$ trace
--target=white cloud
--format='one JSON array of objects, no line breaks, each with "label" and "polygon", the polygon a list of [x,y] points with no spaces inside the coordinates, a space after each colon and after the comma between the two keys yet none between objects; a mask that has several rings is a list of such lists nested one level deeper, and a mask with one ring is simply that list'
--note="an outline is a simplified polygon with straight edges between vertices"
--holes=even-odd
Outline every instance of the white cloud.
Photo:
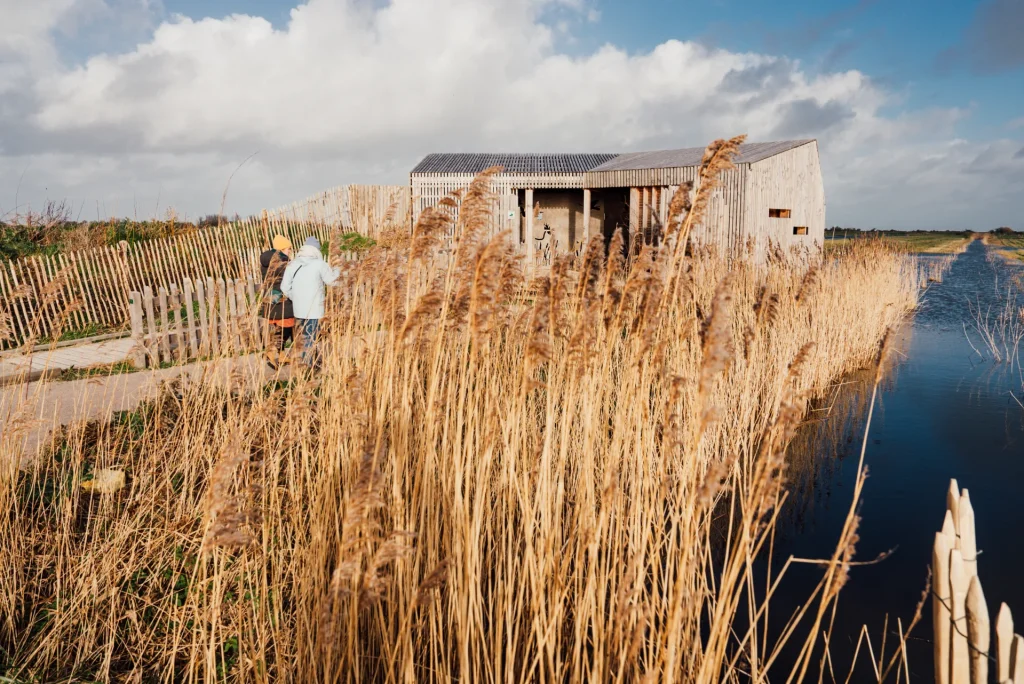
[{"label": "white cloud", "polygon": [[[0,188],[12,188],[27,166],[22,197],[63,196],[125,214],[138,202],[140,213],[151,213],[157,198],[191,214],[216,211],[227,175],[252,151],[261,152],[233,179],[227,209],[245,213],[294,200],[329,186],[350,182],[405,182],[407,170],[426,152],[442,150],[608,151],[694,145],[742,132],[757,140],[794,136],[820,138],[832,223],[953,227],[977,219],[1006,224],[1022,204],[1009,190],[1024,179],[1024,163],[1009,140],[980,145],[957,142],[954,129],[964,110],[910,111],[894,118],[882,114],[895,98],[858,71],[815,74],[785,57],[714,50],[693,42],[670,41],[636,54],[609,44],[590,54],[569,56],[558,49],[565,39],[556,28],[568,13],[586,21],[592,11],[582,0],[398,0],[372,5],[361,0],[313,0],[292,10],[288,24],[277,29],[264,18],[239,15],[218,19],[175,18],[159,25],[131,51],[95,54],[83,63],[62,66],[52,58],[62,22],[101,0],[49,0],[45,8],[30,13],[35,37],[50,53],[22,58],[19,70],[0,69],[0,81],[17,84],[18,100],[0,107]],[[959,188],[973,189],[986,205],[968,206]],[[12,207],[13,193],[0,196],[0,214]]]}]

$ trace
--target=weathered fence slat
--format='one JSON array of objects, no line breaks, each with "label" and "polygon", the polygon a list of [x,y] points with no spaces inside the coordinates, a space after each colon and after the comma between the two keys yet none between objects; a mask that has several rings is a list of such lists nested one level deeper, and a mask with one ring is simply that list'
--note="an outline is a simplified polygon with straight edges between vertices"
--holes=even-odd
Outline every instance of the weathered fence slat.
[{"label": "weathered fence slat", "polygon": [[143,317],[142,294],[136,291],[132,291],[129,295],[129,303],[131,336],[135,344],[132,354],[132,363],[138,368],[142,368],[146,365],[145,342],[145,332],[143,326]]},{"label": "weathered fence slat", "polygon": [[207,306],[205,282],[200,278],[195,281],[197,306],[199,313],[200,336],[199,337],[199,350],[198,354],[200,357],[210,355],[210,345]]},{"label": "weathered fence slat", "polygon": [[199,356],[199,352],[197,342],[197,336],[195,326],[195,313],[194,308],[195,291],[191,279],[186,278],[183,284],[183,289],[188,329],[188,340],[191,357],[195,358]]},{"label": "weathered fence slat", "polygon": [[160,324],[159,329],[161,333],[159,337],[159,343],[162,362],[171,362],[171,358],[169,341],[166,333],[169,329],[168,322],[168,300],[167,291],[164,286],[160,286],[158,290],[158,299],[160,311]]},{"label": "weathered fence slat", "polygon": [[159,365],[160,362],[158,340],[159,334],[154,309],[154,295],[151,287],[147,285],[144,289],[144,297],[143,301],[147,320],[149,333],[146,345],[149,355],[152,365]]},{"label": "weathered fence slat", "polygon": [[232,346],[232,336],[229,306],[227,305],[229,289],[224,278],[217,279],[218,302],[218,306],[220,317],[221,327],[220,350],[221,354],[229,354]]}]

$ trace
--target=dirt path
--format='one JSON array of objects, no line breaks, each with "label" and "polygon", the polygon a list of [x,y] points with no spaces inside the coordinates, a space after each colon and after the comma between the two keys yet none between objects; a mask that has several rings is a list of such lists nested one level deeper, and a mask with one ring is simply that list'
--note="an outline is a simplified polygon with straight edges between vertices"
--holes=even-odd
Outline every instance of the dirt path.
[{"label": "dirt path", "polygon": [[[275,374],[263,361],[259,354],[231,359],[218,360],[172,368],[62,382],[40,381],[0,388],[0,455],[21,453],[21,459],[33,457],[51,436],[53,428],[77,420],[94,420],[118,411],[132,409],[145,399],[155,396],[164,382],[180,377],[194,380],[204,376],[214,382],[225,383],[230,379],[237,384],[239,378],[254,388],[272,379]],[[289,371],[283,370],[280,377],[287,379]]]}]

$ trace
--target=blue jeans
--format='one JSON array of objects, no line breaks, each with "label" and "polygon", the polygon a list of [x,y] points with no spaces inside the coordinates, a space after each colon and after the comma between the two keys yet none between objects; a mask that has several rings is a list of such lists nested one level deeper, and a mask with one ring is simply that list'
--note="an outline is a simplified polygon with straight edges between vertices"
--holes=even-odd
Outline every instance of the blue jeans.
[{"label": "blue jeans", "polygon": [[318,347],[319,319],[307,319],[295,318],[295,333],[297,340],[301,346],[301,361],[304,365],[311,366],[319,366],[319,351]]}]

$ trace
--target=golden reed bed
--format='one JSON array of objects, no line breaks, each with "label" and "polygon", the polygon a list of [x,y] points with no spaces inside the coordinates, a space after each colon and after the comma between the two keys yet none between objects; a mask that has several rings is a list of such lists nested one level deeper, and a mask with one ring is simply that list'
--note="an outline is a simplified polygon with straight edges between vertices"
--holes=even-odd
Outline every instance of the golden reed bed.
[{"label": "golden reed bed", "polygon": [[[169,388],[160,399],[110,423],[73,426],[27,471],[6,468],[0,483],[0,669],[16,679],[141,681],[743,681],[763,679],[783,641],[807,638],[792,679],[817,670],[823,631],[852,559],[857,530],[853,513],[792,634],[765,633],[766,579],[752,565],[770,537],[787,482],[785,448],[805,415],[807,401],[847,372],[877,364],[882,339],[915,306],[920,284],[914,261],[875,242],[826,260],[774,256],[761,266],[685,251],[689,229],[699,223],[715,180],[735,150],[735,140],[709,146],[696,199],[677,194],[663,245],[623,261],[618,237],[607,260],[601,240],[589,245],[581,264],[556,261],[549,275],[530,285],[505,236],[485,237],[490,202],[487,173],[445,204],[461,208],[455,227],[443,208],[423,214],[410,238],[394,237],[344,274],[344,284],[333,294],[323,374],[245,394],[194,383]],[[110,495],[77,485],[103,468],[124,471],[127,485]],[[455,256],[438,271],[440,236],[451,229],[459,236]],[[6,429],[0,462],[13,463]]]}]

